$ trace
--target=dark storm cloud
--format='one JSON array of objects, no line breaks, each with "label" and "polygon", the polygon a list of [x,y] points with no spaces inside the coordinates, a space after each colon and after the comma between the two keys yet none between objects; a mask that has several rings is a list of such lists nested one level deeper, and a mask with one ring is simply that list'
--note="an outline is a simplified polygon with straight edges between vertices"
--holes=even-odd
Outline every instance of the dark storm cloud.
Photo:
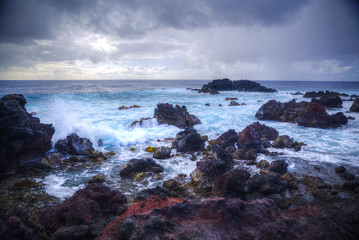
[{"label": "dark storm cloud", "polygon": [[161,28],[178,28],[176,29],[207,27],[214,24],[221,25],[225,24],[234,25],[257,24],[267,26],[285,23],[308,2],[307,0],[295,1],[280,0],[276,1],[258,0],[247,1],[227,0],[218,1],[214,0],[207,1],[203,0],[194,1],[190,0],[156,0],[150,1],[142,0],[128,1],[122,0],[118,1],[112,0],[103,1],[85,0],[5,0],[0,2],[0,41],[5,42],[23,42],[29,39],[51,39],[57,34],[61,25],[70,21],[73,25],[77,25],[101,32],[118,34],[122,37],[143,34],[150,30]]}]

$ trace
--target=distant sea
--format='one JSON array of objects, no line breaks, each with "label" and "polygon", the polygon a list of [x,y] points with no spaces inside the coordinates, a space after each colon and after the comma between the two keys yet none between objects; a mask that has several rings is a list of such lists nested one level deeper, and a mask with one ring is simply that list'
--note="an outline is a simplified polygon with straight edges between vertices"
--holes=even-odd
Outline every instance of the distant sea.
[{"label": "distant sea", "polygon": [[[73,132],[92,141],[96,149],[103,151],[116,151],[115,157],[96,168],[67,171],[54,171],[38,180],[45,184],[47,193],[62,198],[70,197],[78,188],[83,187],[84,182],[100,172],[109,177],[110,184],[129,194],[139,190],[160,184],[162,180],[151,179],[145,184],[135,183],[129,188],[118,175],[118,169],[131,158],[153,157],[143,150],[148,146],[170,146],[172,143],[161,141],[166,138],[173,138],[181,130],[173,126],[159,125],[155,120],[149,121],[145,127],[130,128],[132,122],[144,117],[152,117],[157,103],[167,103],[185,105],[190,113],[200,118],[203,123],[194,127],[203,135],[208,135],[209,139],[213,139],[230,129],[241,131],[250,124],[256,121],[255,114],[262,104],[271,99],[283,102],[296,98],[300,101],[305,100],[301,95],[291,95],[296,92],[327,90],[350,94],[359,94],[359,82],[325,82],[303,81],[259,81],[262,85],[277,89],[277,93],[223,92],[213,95],[191,91],[185,88],[198,88],[210,81],[200,80],[98,80],[82,81],[0,81],[0,96],[13,93],[23,94],[27,100],[27,110],[36,114],[43,123],[52,123],[56,131],[52,139],[53,143]],[[279,156],[289,162],[289,171],[320,176],[329,181],[337,177],[333,172],[334,166],[345,165],[353,174],[359,175],[359,113],[344,113],[356,117],[345,126],[337,129],[321,129],[301,127],[294,124],[269,121],[259,121],[277,129],[281,135],[286,134],[298,141],[307,144],[301,151],[283,150],[284,155]],[[170,160],[157,160],[165,169],[163,180],[172,178],[181,172],[188,175],[196,168],[196,162],[190,160],[190,155],[172,157]],[[239,102],[246,105],[237,107],[229,107],[225,97],[237,97]],[[349,111],[352,101],[344,101],[342,109],[328,109],[329,113]],[[129,106],[137,104],[141,107],[125,110],[117,110],[120,105]],[[272,161],[278,158],[259,155],[258,160],[265,159]],[[255,167],[246,166],[252,172],[258,171]],[[102,147],[97,145],[99,138],[103,143]],[[130,151],[133,146],[136,150]],[[204,106],[208,102],[210,106]]]}]

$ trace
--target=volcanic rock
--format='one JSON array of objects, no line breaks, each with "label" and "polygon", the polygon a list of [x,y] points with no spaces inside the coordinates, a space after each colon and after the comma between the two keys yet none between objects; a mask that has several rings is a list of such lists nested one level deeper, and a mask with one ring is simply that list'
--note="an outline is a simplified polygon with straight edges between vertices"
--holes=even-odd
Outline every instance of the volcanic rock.
[{"label": "volcanic rock", "polygon": [[226,78],[224,79],[220,79],[214,80],[211,82],[202,86],[200,92],[209,92],[209,93],[217,91],[238,91],[257,92],[277,92],[275,89],[267,88],[256,82],[247,80],[242,80],[232,81]]},{"label": "volcanic rock", "polygon": [[240,169],[236,168],[231,170],[230,170],[215,179],[214,183],[213,192],[216,195],[227,197],[238,197],[247,193],[249,188],[248,180],[250,176],[250,174],[244,169]]},{"label": "volcanic rock", "polygon": [[23,95],[17,94],[5,95],[0,100],[0,175],[8,173],[11,170],[15,170],[21,167],[27,167],[31,165],[36,166],[42,166],[40,159],[52,146],[51,139],[55,130],[51,124],[44,124],[40,123],[40,119],[31,115],[25,108],[26,100]]},{"label": "volcanic rock", "polygon": [[356,98],[353,102],[352,106],[350,107],[350,111],[353,112],[359,112],[359,98]]},{"label": "volcanic rock", "polygon": [[163,146],[160,147],[155,149],[153,155],[154,158],[159,159],[167,159],[171,157],[171,148]]},{"label": "volcanic rock", "polygon": [[205,147],[205,141],[201,136],[195,129],[191,128],[184,128],[186,129],[178,133],[177,134],[175,139],[172,143],[172,146],[179,152],[201,151],[203,151]]},{"label": "volcanic rock", "polygon": [[127,162],[120,171],[120,175],[123,177],[128,177],[126,176],[132,177],[137,174],[143,172],[151,172],[156,173],[163,172],[163,167],[155,162],[153,159],[147,158],[143,158],[145,159],[132,159]]},{"label": "volcanic rock", "polygon": [[166,124],[173,125],[180,128],[191,127],[192,127],[196,124],[199,124],[200,122],[198,118],[188,113],[188,112],[185,106],[180,107],[178,104],[174,108],[172,104],[164,103],[159,103],[155,109],[154,116],[157,120],[159,124]]},{"label": "volcanic rock", "polygon": [[55,144],[55,148],[62,154],[67,155],[67,154],[74,155],[89,155],[94,151],[92,142],[88,139],[79,137],[76,133],[72,133],[65,138],[67,139],[61,139]]}]

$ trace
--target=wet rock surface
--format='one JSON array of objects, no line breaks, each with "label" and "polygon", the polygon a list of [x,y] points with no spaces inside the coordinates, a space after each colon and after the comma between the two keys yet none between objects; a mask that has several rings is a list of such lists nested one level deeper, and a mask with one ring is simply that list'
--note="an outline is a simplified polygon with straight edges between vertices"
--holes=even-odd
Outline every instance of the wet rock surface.
[{"label": "wet rock surface", "polygon": [[31,166],[40,167],[42,166],[40,159],[52,146],[51,139],[55,130],[51,124],[44,124],[40,123],[40,119],[31,115],[25,108],[26,100],[22,94],[12,94],[4,96],[0,100],[0,170],[0,176],[5,175],[13,171],[13,173],[19,168],[27,167]]},{"label": "wet rock surface", "polygon": [[132,159],[127,162],[123,167],[120,172],[121,177],[133,177],[137,174],[143,172],[149,172],[156,173],[163,172],[163,167],[155,162],[154,160],[149,158],[144,158],[146,159]]},{"label": "wet rock surface", "polygon": [[359,112],[359,98],[356,98],[353,102],[352,106],[350,107],[350,111],[353,112]]},{"label": "wet rock surface", "polygon": [[274,100],[270,100],[259,108],[255,115],[258,119],[263,120],[269,120],[289,122],[296,123],[301,126],[321,128],[332,128],[339,127],[346,124],[348,121],[347,117],[343,113],[339,112],[335,114],[329,115],[326,111],[322,105],[317,102],[312,102],[308,104],[307,102],[302,102],[298,103],[294,100],[283,104]]},{"label": "wet rock surface", "polygon": [[173,107],[173,105],[172,104],[164,103],[159,103],[155,109],[154,114],[154,118],[156,118],[159,124],[166,124],[173,125],[180,128],[191,127],[192,127],[196,124],[200,124],[200,120],[196,117],[193,115],[189,114],[185,106],[180,107],[182,106],[177,105]]},{"label": "wet rock surface", "polygon": [[65,138],[67,139],[61,139],[56,143],[54,147],[62,154],[65,155],[69,154],[72,155],[88,155],[94,152],[94,150],[92,146],[92,142],[88,139],[79,137],[76,133],[72,133]]},{"label": "wet rock surface", "polygon": [[195,129],[191,128],[184,128],[186,129],[178,133],[177,134],[175,139],[172,143],[172,146],[179,152],[180,152],[200,151],[204,150],[205,145],[205,141],[201,136]]},{"label": "wet rock surface", "polygon": [[338,96],[333,97],[327,96],[323,96],[318,100],[313,98],[311,102],[319,103],[321,105],[327,108],[342,108],[342,103],[343,103],[342,99]]},{"label": "wet rock surface", "polygon": [[167,159],[171,157],[171,148],[162,146],[160,147],[155,149],[153,155],[154,158],[159,159]]}]

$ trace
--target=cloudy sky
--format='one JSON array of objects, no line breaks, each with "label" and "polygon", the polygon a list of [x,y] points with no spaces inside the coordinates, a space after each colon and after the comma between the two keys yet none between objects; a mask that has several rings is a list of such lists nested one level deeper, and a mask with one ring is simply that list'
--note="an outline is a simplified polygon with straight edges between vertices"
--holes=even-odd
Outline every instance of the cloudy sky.
[{"label": "cloudy sky", "polygon": [[0,0],[0,79],[171,79],[203,79],[208,80],[225,77],[233,79],[271,80],[326,80],[359,81],[359,8],[356,1],[344,0],[174,0]]}]

